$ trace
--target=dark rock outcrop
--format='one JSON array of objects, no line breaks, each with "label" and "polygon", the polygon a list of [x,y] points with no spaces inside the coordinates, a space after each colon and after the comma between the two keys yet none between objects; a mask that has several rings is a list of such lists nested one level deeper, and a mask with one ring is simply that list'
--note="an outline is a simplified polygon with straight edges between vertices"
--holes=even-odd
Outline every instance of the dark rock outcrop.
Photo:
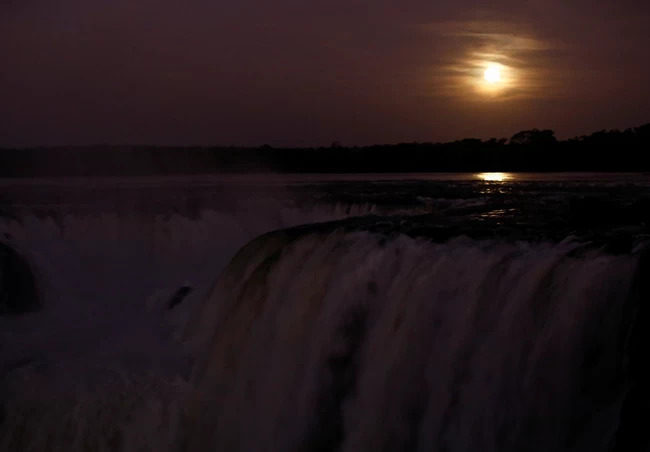
[{"label": "dark rock outcrop", "polygon": [[0,315],[18,315],[37,311],[40,307],[40,303],[36,279],[28,262],[13,249],[7,245],[0,242]]},{"label": "dark rock outcrop", "polygon": [[628,390],[622,406],[619,426],[617,430],[614,452],[624,452],[646,451],[650,445],[650,439],[647,434],[647,408],[650,401],[650,387],[648,383],[650,376],[650,369],[647,364],[647,351],[650,344],[650,330],[647,323],[650,318],[650,253],[646,251],[640,256],[634,298],[637,304],[633,310],[631,329],[622,332],[626,334],[625,351],[626,376],[628,381]]},{"label": "dark rock outcrop", "polygon": [[167,308],[170,310],[174,309],[178,305],[192,292],[193,288],[187,284],[180,287],[174,294],[171,298],[168,304]]}]

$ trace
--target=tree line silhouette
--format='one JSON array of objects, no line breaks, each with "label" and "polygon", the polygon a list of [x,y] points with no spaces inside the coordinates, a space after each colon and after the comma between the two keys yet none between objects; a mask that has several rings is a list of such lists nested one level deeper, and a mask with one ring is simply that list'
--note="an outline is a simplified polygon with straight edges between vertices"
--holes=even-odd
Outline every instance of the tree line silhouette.
[{"label": "tree line silhouette", "polygon": [[466,139],[445,143],[406,143],[357,147],[346,147],[337,142],[328,147],[310,148],[276,148],[267,145],[255,148],[225,147],[94,146],[17,149],[0,149],[0,177],[134,176],[143,175],[204,174],[242,172],[365,173],[382,172],[439,172],[526,171],[539,172],[562,171],[650,171],[650,124],[624,130],[603,130],[588,135],[565,140],[557,140],[553,131],[535,129],[522,131],[507,139]]}]

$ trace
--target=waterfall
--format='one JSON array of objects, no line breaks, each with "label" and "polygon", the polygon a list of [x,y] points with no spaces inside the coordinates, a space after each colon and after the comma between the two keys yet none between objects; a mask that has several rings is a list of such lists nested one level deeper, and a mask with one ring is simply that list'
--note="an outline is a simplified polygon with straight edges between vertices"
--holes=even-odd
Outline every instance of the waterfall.
[{"label": "waterfall", "polygon": [[281,232],[261,236],[242,250],[231,262],[186,327],[186,341],[198,351],[191,380],[195,393],[190,398],[181,450],[375,451],[380,450],[445,451],[606,451],[613,447],[628,386],[625,369],[627,345],[638,301],[637,281],[638,255],[613,256],[597,251],[574,253],[576,245],[509,243],[456,239],[442,245],[402,236],[387,239],[366,232],[292,235]]},{"label": "waterfall", "polygon": [[[634,436],[629,394],[639,386],[630,373],[643,350],[633,323],[644,298],[642,253],[616,255],[568,241],[557,243],[454,238],[443,243],[408,236],[328,227],[284,229],[259,236],[243,247],[205,289],[189,293],[179,306],[153,318],[144,300],[138,308],[135,295],[113,300],[126,286],[110,286],[110,276],[124,275],[137,266],[144,267],[132,279],[144,278],[152,288],[174,273],[179,283],[194,271],[214,271],[246,234],[215,216],[209,229],[184,218],[148,223],[103,223],[111,234],[99,234],[98,220],[67,218],[62,228],[51,221],[28,218],[12,230],[14,242],[50,283],[58,275],[71,287],[76,274],[101,260],[113,273],[103,272],[104,281],[89,281],[82,300],[60,304],[46,297],[43,311],[14,323],[4,323],[1,338],[12,359],[0,387],[0,450],[27,451],[254,451],[597,451],[613,451],[621,433]],[[178,335],[172,338],[159,323],[171,316]],[[122,255],[110,252],[110,244],[129,243],[138,249],[121,246]],[[107,288],[102,300],[91,299],[91,288]],[[174,288],[152,305],[166,307]],[[135,287],[138,296],[148,293],[146,284]],[[195,240],[186,233],[198,230],[204,233]],[[146,268],[147,262],[158,262],[159,267]],[[129,261],[129,255],[150,260]],[[63,283],[53,293],[63,295]],[[96,262],[90,257],[104,250]],[[70,260],[73,255],[91,260]]]}]

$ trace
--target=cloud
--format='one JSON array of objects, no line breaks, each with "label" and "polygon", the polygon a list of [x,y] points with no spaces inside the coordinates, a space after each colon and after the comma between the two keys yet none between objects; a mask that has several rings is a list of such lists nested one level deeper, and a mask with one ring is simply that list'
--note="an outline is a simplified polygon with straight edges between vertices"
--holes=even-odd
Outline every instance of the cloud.
[{"label": "cloud", "polygon": [[[423,32],[436,36],[446,56],[430,70],[438,82],[434,95],[478,101],[508,101],[534,98],[540,96],[547,98],[560,92],[558,83],[561,78],[557,71],[552,77],[548,75],[551,70],[550,56],[561,51],[561,45],[536,37],[531,28],[525,24],[514,22],[508,22],[472,20],[473,21],[449,21],[421,26]],[[500,67],[502,75],[502,83],[495,85],[486,84],[483,78],[483,71],[492,64]]]}]

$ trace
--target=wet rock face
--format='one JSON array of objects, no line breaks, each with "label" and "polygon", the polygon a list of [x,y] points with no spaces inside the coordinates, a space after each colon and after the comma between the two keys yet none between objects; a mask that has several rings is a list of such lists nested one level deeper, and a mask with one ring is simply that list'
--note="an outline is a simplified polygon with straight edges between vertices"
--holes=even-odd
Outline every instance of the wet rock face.
[{"label": "wet rock face", "polygon": [[183,301],[193,290],[192,286],[187,285],[183,285],[176,291],[169,301],[167,307],[170,311],[183,302]]},{"label": "wet rock face", "polygon": [[28,262],[9,246],[0,242],[0,315],[19,315],[37,311],[40,307],[40,301],[38,295],[36,280]]},{"label": "wet rock face", "polygon": [[650,368],[647,364],[647,352],[650,345],[650,328],[648,328],[648,322],[650,318],[650,252],[644,251],[639,260],[639,268],[637,276],[636,295],[637,306],[632,311],[632,321],[631,328],[627,335],[625,355],[628,384],[628,390],[622,406],[619,424],[616,435],[616,445],[612,452],[626,452],[647,451],[650,446],[650,438],[647,433],[647,408],[650,401],[650,387],[648,383],[650,376]]}]

